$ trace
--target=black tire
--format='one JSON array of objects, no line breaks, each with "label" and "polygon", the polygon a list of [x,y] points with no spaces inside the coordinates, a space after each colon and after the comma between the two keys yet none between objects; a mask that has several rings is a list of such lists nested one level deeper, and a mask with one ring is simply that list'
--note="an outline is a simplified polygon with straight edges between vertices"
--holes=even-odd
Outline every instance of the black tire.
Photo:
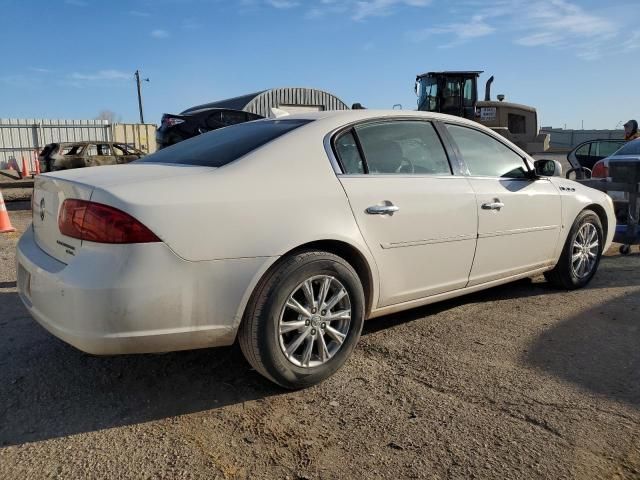
[{"label": "black tire", "polygon": [[[341,257],[327,252],[306,250],[286,257],[280,260],[257,286],[248,305],[238,334],[240,346],[245,357],[256,371],[286,389],[299,389],[318,384],[333,374],[343,365],[354,349],[360,336],[364,320],[365,308],[365,299],[362,284],[354,268]],[[327,274],[339,281],[347,292],[351,310],[351,319],[345,339],[332,357],[324,363],[314,366],[299,366],[293,363],[286,357],[280,344],[280,334],[279,325],[281,313],[289,297],[301,283],[310,278]]]},{"label": "black tire", "polygon": [[[564,246],[558,263],[553,270],[544,273],[545,279],[556,287],[570,290],[584,287],[589,283],[597,271],[600,259],[603,252],[604,237],[602,225],[600,219],[596,213],[590,210],[583,210],[577,217],[570,231]],[[595,259],[595,263],[587,275],[581,277],[576,274],[572,265],[572,259],[574,252],[574,243],[581,228],[588,223],[594,226],[597,233],[598,241],[597,255]]]}]

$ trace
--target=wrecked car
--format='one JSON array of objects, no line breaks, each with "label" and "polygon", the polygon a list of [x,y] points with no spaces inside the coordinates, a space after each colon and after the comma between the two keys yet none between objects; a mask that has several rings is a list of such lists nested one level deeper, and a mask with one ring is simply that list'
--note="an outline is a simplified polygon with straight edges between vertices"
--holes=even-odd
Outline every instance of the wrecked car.
[{"label": "wrecked car", "polygon": [[41,172],[46,172],[94,166],[122,164],[129,163],[142,157],[146,154],[138,149],[124,143],[98,141],[92,142],[51,143],[45,146],[38,156]]}]

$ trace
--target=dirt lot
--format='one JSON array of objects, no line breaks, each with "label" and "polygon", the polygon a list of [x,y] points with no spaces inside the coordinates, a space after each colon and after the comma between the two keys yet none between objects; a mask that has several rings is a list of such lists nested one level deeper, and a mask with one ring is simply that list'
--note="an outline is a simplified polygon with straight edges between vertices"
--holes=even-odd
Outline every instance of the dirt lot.
[{"label": "dirt lot", "polygon": [[[293,393],[276,388],[249,368],[236,347],[169,354],[101,358],[86,355],[52,337],[31,320],[16,294],[13,253],[18,234],[1,234],[0,245],[0,478],[289,478],[293,479],[372,478],[640,478],[640,254],[620,258],[614,250],[603,260],[600,271],[588,289],[574,292],[553,291],[540,278],[497,288],[457,300],[370,321],[352,359],[339,373],[318,387]],[[10,206],[13,225],[23,231],[29,219],[28,203]]]}]

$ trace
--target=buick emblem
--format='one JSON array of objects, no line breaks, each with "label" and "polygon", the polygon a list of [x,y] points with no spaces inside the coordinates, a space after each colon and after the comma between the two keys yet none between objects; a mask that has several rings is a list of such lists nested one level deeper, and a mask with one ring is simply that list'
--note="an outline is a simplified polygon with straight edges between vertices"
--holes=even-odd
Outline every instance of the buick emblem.
[{"label": "buick emblem", "polygon": [[45,201],[43,197],[40,202],[40,215],[41,221],[44,221],[45,215]]}]

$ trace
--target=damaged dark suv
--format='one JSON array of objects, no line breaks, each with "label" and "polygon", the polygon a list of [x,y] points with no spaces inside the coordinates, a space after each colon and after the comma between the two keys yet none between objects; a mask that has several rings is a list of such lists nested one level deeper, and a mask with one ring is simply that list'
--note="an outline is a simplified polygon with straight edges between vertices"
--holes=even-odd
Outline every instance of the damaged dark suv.
[{"label": "damaged dark suv", "polygon": [[220,128],[263,118],[262,116],[244,111],[220,108],[203,108],[199,109],[189,109],[177,115],[171,114],[163,114],[160,127],[156,130],[156,136],[157,148],[160,149],[180,142],[187,139],[209,131],[215,130]]}]

